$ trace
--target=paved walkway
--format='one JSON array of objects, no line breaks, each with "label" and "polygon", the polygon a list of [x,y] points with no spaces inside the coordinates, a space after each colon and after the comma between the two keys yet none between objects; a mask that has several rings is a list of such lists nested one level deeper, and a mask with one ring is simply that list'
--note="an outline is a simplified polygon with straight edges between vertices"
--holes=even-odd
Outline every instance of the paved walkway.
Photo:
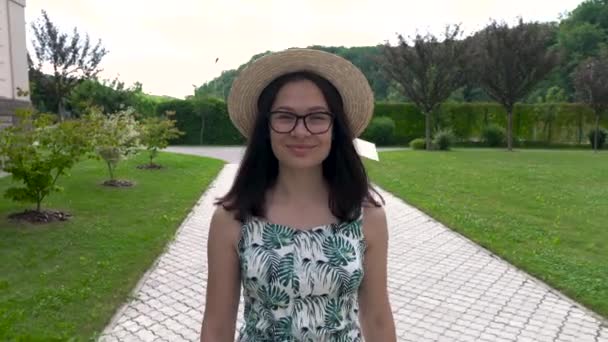
[{"label": "paved walkway", "polygon": [[[387,202],[386,208],[390,230],[389,261],[389,279],[390,295],[399,341],[541,341],[608,342],[608,323],[553,290],[388,193],[382,192]],[[104,332],[101,341],[198,341],[203,310],[206,279],[206,246],[208,227],[213,208],[212,199],[228,190],[236,172],[237,164],[228,164],[198,203],[180,228],[175,239],[134,290],[134,299],[121,308]],[[238,327],[242,324],[242,304],[240,305]]]},{"label": "paved walkway", "polygon": [[[169,146],[163,151],[186,154],[210,157],[221,159],[229,163],[239,163],[244,153],[245,149],[243,146]],[[401,150],[405,148],[397,147],[378,147],[378,152],[382,151]]]}]

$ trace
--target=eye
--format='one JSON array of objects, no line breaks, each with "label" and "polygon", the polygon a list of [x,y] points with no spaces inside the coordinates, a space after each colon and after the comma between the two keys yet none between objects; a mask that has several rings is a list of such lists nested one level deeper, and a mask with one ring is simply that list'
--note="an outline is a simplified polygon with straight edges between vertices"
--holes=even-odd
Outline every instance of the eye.
[{"label": "eye", "polygon": [[288,119],[292,119],[292,116],[288,114],[278,114],[277,117],[279,119],[283,119],[281,120]]},{"label": "eye", "polygon": [[325,122],[331,120],[331,116],[327,113],[312,113],[311,115],[310,113],[309,120],[311,120],[313,122]]},{"label": "eye", "polygon": [[272,117],[274,120],[283,121],[290,121],[294,120],[295,117],[294,114],[289,113],[285,112],[274,112],[273,114],[272,112]]}]

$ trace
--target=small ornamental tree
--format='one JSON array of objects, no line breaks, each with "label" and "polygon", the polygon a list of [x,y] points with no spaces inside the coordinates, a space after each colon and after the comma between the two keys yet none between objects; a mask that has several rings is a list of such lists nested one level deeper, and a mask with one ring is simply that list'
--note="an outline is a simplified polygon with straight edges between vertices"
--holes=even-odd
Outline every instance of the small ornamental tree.
[{"label": "small ornamental tree", "polygon": [[22,213],[10,216],[38,222],[42,221],[47,222],[56,219],[65,219],[70,214],[42,210],[42,201],[53,192],[63,190],[57,183],[58,179],[63,175],[68,175],[69,170],[87,153],[91,151],[92,147],[81,121],[71,120],[57,122],[58,118],[52,114],[41,114],[28,110],[17,110],[17,123],[0,131],[0,154],[4,160],[4,169],[12,175],[13,181],[21,182],[21,185],[13,186],[6,190],[4,197],[19,202],[36,203],[36,211],[28,210]]},{"label": "small ornamental tree", "polygon": [[507,113],[507,148],[511,152],[513,137],[513,111],[516,102],[521,100],[557,65],[559,58],[558,53],[550,48],[553,33],[550,25],[537,23],[525,23],[520,19],[519,23],[513,27],[509,27],[506,23],[491,22],[488,26],[470,38],[470,52],[472,56],[469,67],[471,73],[479,86],[492,98],[503,106]]},{"label": "small ornamental tree", "polygon": [[595,114],[595,123],[593,133],[593,140],[592,145],[596,153],[599,147],[600,133],[601,135],[599,124],[601,115],[608,110],[608,48],[601,53],[599,57],[593,57],[586,60],[579,65],[573,75],[574,83],[577,93],[578,98],[592,107]]},{"label": "small ornamental tree", "polygon": [[149,164],[140,166],[140,168],[147,168],[152,169],[157,168],[161,168],[162,166],[154,163],[154,158],[156,158],[159,150],[166,148],[169,144],[170,140],[185,134],[186,133],[180,131],[175,125],[176,121],[171,119],[171,116],[175,115],[175,111],[166,111],[164,117],[150,117],[143,119],[139,126],[139,132],[141,145],[147,150],[149,158]]},{"label": "small ornamental tree", "polygon": [[96,158],[101,159],[106,163],[108,170],[110,179],[104,182],[104,185],[113,186],[128,186],[133,185],[128,181],[120,181],[115,178],[115,170],[120,161],[127,159],[137,153],[140,147],[139,140],[138,124],[135,118],[134,110],[131,108],[107,115],[102,113],[99,109],[95,108],[90,111],[85,117],[90,135],[94,145],[94,149],[97,154]]},{"label": "small ornamental tree", "polygon": [[404,95],[414,103],[425,115],[425,138],[427,151],[432,149],[431,132],[431,118],[434,111],[449,97],[452,92],[462,85],[465,79],[463,67],[467,51],[465,43],[458,39],[462,32],[459,26],[448,26],[441,41],[432,34],[417,35],[410,44],[402,35],[398,35],[398,46],[391,46],[388,42],[382,47],[383,56],[381,65],[385,73],[390,80],[398,84]]}]

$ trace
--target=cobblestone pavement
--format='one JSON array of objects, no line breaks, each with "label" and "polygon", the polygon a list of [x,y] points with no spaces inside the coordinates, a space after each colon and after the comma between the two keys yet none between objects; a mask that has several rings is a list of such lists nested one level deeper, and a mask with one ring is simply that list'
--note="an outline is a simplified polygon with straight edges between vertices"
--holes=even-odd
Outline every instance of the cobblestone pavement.
[{"label": "cobblestone pavement", "polygon": [[[608,342],[608,326],[607,322],[537,280],[526,274],[393,196],[381,191],[387,202],[386,208],[390,232],[389,259],[389,279],[390,295],[399,341],[541,341]],[[142,279],[134,292],[134,298],[120,309],[102,334],[101,341],[198,341],[202,317],[206,279],[206,244],[208,227],[213,209],[212,200],[229,189],[238,165],[229,163],[194,208],[165,252]],[[238,327],[242,324],[242,303],[239,310]]]},{"label": "cobblestone pavement", "polygon": [[[230,163],[239,163],[245,151],[245,146],[179,146],[170,146],[163,150],[169,152],[187,154],[209,157],[220,159]],[[378,152],[386,151],[401,150],[406,149],[401,147],[377,147]]]}]

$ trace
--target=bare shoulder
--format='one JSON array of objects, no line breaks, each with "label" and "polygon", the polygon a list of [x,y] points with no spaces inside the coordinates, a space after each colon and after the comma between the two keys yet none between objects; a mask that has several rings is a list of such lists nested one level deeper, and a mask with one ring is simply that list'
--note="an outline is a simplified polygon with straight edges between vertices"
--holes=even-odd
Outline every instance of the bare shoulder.
[{"label": "bare shoulder", "polygon": [[364,205],[363,210],[363,227],[364,233],[369,244],[373,244],[377,241],[386,239],[388,234],[387,229],[387,222],[385,210],[382,206],[378,207],[373,205],[368,206]]},{"label": "bare shoulder", "polygon": [[236,244],[240,236],[240,228],[241,224],[235,217],[233,212],[227,210],[219,204],[215,209],[212,216],[209,229],[210,231],[210,240],[212,235],[216,239]]},{"label": "bare shoulder", "polygon": [[363,209],[363,213],[364,221],[367,220],[370,222],[376,222],[379,220],[385,220],[386,216],[384,207],[382,206],[377,206],[370,204],[364,204]]},{"label": "bare shoulder", "polygon": [[223,206],[221,205],[217,205],[214,210],[212,217],[212,221],[215,222],[227,224],[238,224],[238,220],[235,219],[234,213],[228,210]]}]

